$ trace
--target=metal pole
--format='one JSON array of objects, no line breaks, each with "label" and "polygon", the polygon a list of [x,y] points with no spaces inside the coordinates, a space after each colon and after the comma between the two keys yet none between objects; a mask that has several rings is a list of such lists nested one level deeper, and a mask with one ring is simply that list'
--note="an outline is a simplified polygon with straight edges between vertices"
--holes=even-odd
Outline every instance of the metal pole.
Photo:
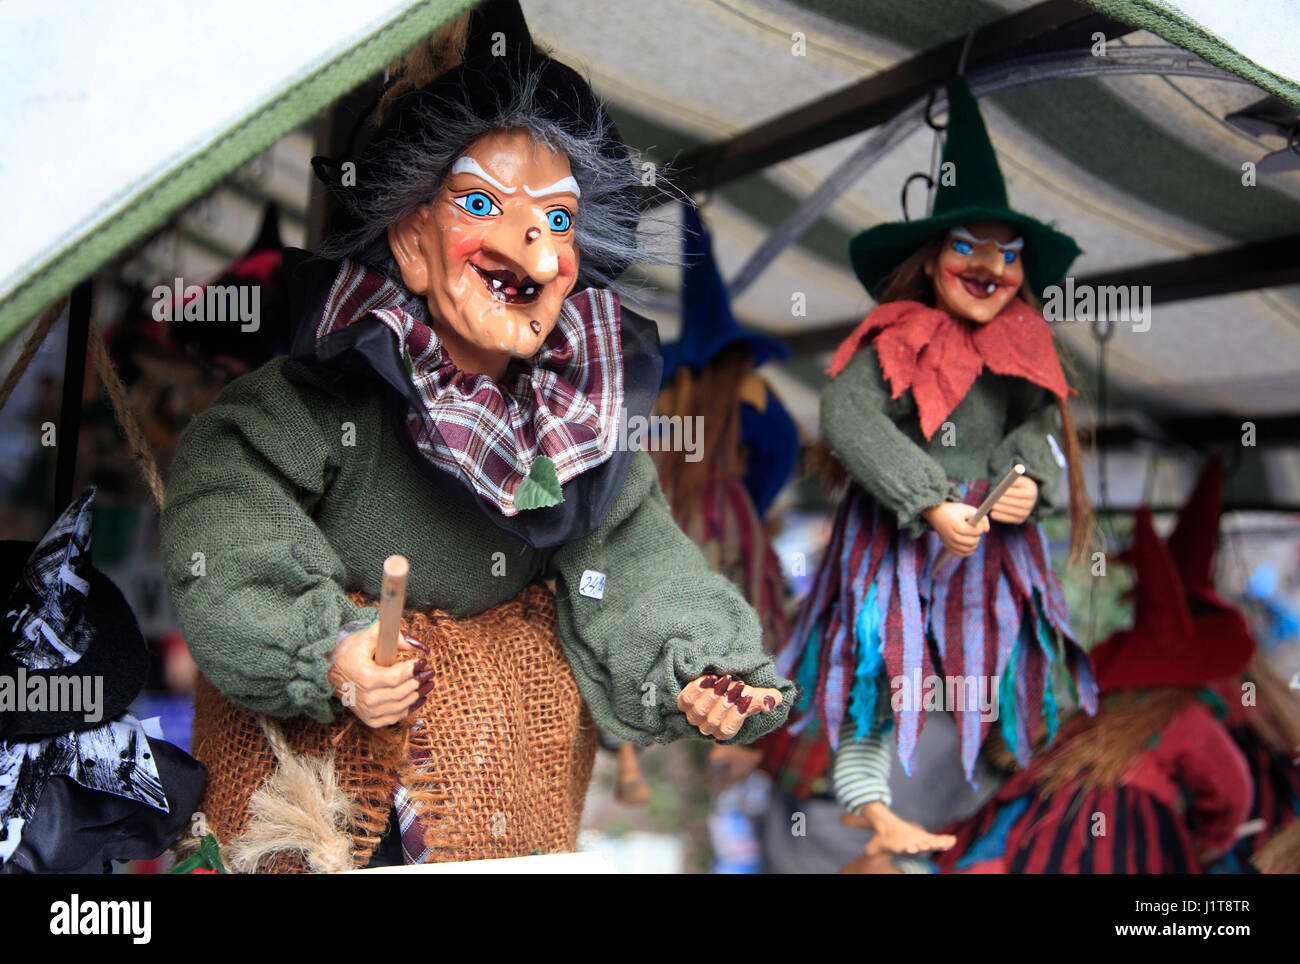
[{"label": "metal pole", "polygon": [[82,411],[82,396],[84,384],[92,297],[92,282],[88,279],[76,286],[71,294],[65,353],[64,375],[58,432],[56,443],[57,458],[56,465],[53,518],[72,502]]}]

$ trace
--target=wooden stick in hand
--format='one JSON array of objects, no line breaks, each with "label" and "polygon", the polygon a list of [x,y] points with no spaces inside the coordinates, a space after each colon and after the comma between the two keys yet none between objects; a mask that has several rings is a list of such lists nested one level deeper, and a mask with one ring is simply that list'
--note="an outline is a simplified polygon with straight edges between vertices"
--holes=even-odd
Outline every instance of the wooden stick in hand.
[{"label": "wooden stick in hand", "polygon": [[[968,523],[973,526],[977,526],[992,510],[999,500],[1026,471],[1026,467],[1022,464],[1016,463],[988,494],[972,516],[968,519]],[[946,562],[951,555],[950,551],[945,547],[936,558],[933,568],[935,570]]]},{"label": "wooden stick in hand", "polygon": [[409,568],[408,560],[404,556],[395,554],[388,557],[383,566],[383,574],[380,600],[379,633],[375,662],[382,666],[391,666],[396,660]]}]

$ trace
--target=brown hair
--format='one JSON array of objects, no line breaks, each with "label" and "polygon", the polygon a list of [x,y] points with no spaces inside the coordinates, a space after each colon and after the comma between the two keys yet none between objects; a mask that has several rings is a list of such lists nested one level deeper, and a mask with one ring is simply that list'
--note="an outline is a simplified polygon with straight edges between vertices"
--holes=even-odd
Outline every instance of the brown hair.
[{"label": "brown hair", "polygon": [[683,364],[661,393],[654,409],[657,414],[687,418],[701,416],[704,433],[701,459],[690,463],[678,452],[656,452],[652,455],[674,516],[680,524],[693,513],[700,511],[701,494],[712,466],[718,463],[722,470],[737,477],[744,476],[745,464],[740,442],[739,400],[741,388],[754,366],[752,353],[746,345],[738,344],[725,349],[697,375]]},{"label": "brown hair", "polygon": [[[1071,561],[1078,561],[1083,555],[1090,537],[1094,518],[1082,465],[1082,453],[1077,430],[1066,399],[1056,399],[1061,417],[1064,454],[1068,465]],[[879,304],[908,300],[934,306],[933,283],[924,270],[939,252],[947,234],[934,238],[922,245],[878,283],[873,294]],[[836,489],[848,480],[847,472],[838,462],[823,441],[819,440],[809,456],[809,470],[822,474],[829,488]],[[1026,282],[1017,295],[1036,311],[1041,311],[1041,302]]]},{"label": "brown hair", "polygon": [[1107,788],[1117,786],[1138,757],[1152,746],[1159,736],[1187,706],[1197,698],[1194,690],[1172,687],[1148,690],[1120,690],[1108,695],[1105,706],[1093,717],[1079,712],[1063,728],[1057,743],[1037,765],[1038,783],[1045,794],[1055,793],[1076,782],[1090,788]]},{"label": "brown hair", "polygon": [[463,59],[472,11],[462,14],[448,23],[389,66],[389,74],[395,78],[383,95],[371,119],[374,126],[379,127],[387,116],[393,102],[404,93],[425,86],[441,74],[460,65]]}]

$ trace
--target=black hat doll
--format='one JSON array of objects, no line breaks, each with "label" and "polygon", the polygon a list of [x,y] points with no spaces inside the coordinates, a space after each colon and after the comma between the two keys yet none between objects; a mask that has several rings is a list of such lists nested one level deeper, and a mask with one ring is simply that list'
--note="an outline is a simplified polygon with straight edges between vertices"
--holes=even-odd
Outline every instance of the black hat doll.
[{"label": "black hat doll", "polygon": [[148,666],[146,646],[128,604],[110,580],[91,565],[91,488],[65,510],[39,543],[0,543],[0,586],[14,581],[5,610],[0,665],[0,868],[5,872],[102,872],[109,861],[154,858],[173,842],[190,819],[203,785],[204,768],[127,710],[143,684]]},{"label": "black hat doll", "polygon": [[[646,256],[636,243],[638,169],[594,92],[576,72],[535,48],[516,3],[493,0],[436,37],[428,73],[409,57],[382,102],[376,130],[356,156],[316,164],[347,212],[347,226],[316,256],[288,253],[292,353],[234,382],[187,430],[173,463],[161,528],[165,575],[195,661],[222,698],[258,715],[330,729],[329,738],[358,742],[392,724],[417,728],[420,740],[456,742],[424,728],[433,712],[454,706],[453,720],[481,719],[484,751],[439,757],[466,772],[445,821],[416,811],[429,780],[416,759],[374,776],[374,791],[393,800],[392,833],[406,862],[447,859],[448,825],[467,843],[456,855],[511,856],[573,845],[531,832],[527,821],[503,812],[504,832],[492,834],[467,801],[477,793],[531,807],[552,792],[580,802],[588,771],[576,764],[552,787],[531,779],[541,747],[521,736],[540,721],[576,728],[588,712],[611,739],[643,744],[699,735],[750,742],[784,720],[793,685],[775,675],[753,611],[675,526],[648,455],[622,443],[621,421],[650,414],[662,367],[655,327],[626,308],[613,286],[618,273]],[[375,598],[385,557],[407,556],[409,618],[437,613],[434,644],[389,668],[376,664]],[[474,628],[504,620],[560,657],[561,672],[538,673],[521,645],[503,665]],[[199,758],[241,763],[223,750],[216,716],[195,723],[211,735]],[[375,860],[374,836],[353,832],[353,859]],[[590,723],[552,737],[555,746],[580,747]],[[447,664],[484,674],[472,684],[435,668]],[[245,823],[236,803],[221,830],[229,838]]]}]

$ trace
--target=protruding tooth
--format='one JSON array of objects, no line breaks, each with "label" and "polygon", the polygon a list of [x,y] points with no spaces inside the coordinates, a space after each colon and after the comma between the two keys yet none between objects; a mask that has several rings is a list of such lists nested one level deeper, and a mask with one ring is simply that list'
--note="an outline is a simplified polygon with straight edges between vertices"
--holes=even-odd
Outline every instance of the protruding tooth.
[{"label": "protruding tooth", "polygon": [[997,286],[995,282],[990,282],[987,286],[987,293],[992,294],[996,290]]},{"label": "protruding tooth", "polygon": [[535,290],[533,286],[529,286],[524,289],[524,295],[533,295]]},{"label": "protruding tooth", "polygon": [[503,283],[500,279],[494,278],[493,277],[492,282],[494,289],[500,289]]}]

